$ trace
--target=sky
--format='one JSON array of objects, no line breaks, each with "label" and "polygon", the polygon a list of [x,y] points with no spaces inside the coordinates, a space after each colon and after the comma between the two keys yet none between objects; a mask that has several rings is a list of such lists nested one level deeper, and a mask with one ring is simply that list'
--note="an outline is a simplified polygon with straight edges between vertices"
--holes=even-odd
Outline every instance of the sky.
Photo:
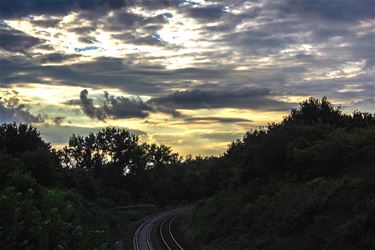
[{"label": "sky", "polygon": [[231,141],[241,138],[246,131],[279,121],[301,102],[311,96],[318,98],[327,97],[334,105],[340,105],[345,112],[357,110],[375,113],[375,2],[371,0],[221,0],[0,0],[0,122],[31,123],[40,130],[43,138],[58,148],[66,144],[73,133],[84,135],[108,126],[114,126],[127,129],[139,135],[141,141],[168,145],[182,155],[217,155],[224,152]]}]

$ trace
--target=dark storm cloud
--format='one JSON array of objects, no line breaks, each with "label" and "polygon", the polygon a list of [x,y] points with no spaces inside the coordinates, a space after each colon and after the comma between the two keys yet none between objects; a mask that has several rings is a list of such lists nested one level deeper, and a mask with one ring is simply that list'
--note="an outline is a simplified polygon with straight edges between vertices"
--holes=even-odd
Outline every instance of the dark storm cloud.
[{"label": "dark storm cloud", "polygon": [[[197,28],[200,34],[197,44],[201,41],[214,44],[208,50],[179,56],[192,58],[193,64],[174,70],[168,69],[163,62],[168,60],[168,52],[158,58],[153,55],[141,52],[121,58],[97,58],[89,62],[82,62],[71,65],[40,65],[34,60],[12,56],[1,59],[1,84],[12,84],[33,82],[51,84],[51,78],[54,84],[70,85],[94,88],[118,88],[134,95],[149,95],[154,97],[153,102],[170,103],[162,107],[251,107],[264,106],[271,109],[284,108],[286,104],[273,100],[271,94],[249,98],[243,97],[233,98],[222,96],[223,104],[217,99],[210,99],[205,103],[199,100],[183,101],[189,96],[206,94],[212,98],[220,92],[228,92],[235,96],[236,90],[252,86],[264,87],[278,93],[282,91],[289,94],[308,95],[326,93],[331,97],[340,97],[349,96],[349,92],[337,92],[346,84],[354,83],[365,86],[373,82],[373,73],[375,53],[373,42],[375,38],[373,31],[357,27],[362,20],[375,19],[373,1],[300,1],[290,0],[270,1],[247,1],[252,7],[244,11],[243,5],[245,1],[207,1],[209,5],[200,5],[185,1],[141,1],[63,0],[56,1],[47,6],[42,6],[47,0],[13,1],[0,1],[0,16],[5,17],[27,16],[35,14],[64,15],[73,10],[77,11],[78,17],[75,21],[79,23],[85,21],[85,26],[73,25],[70,31],[80,34],[80,41],[87,43],[98,43],[88,33],[94,31],[99,25],[105,31],[116,31],[112,36],[124,42],[136,45],[152,45],[172,52],[184,47],[172,46],[155,36],[172,17],[165,10],[157,13],[163,13],[146,18],[142,14],[131,12],[130,6],[141,6],[144,10],[161,9],[168,6],[184,16],[195,18],[197,23],[202,24],[201,28]],[[329,72],[342,71],[347,62],[360,62],[364,60],[365,64],[362,70],[362,77],[356,77],[319,80]],[[23,51],[28,46],[43,47],[39,42],[30,37],[23,40],[18,47],[8,39],[8,51]],[[53,51],[52,54],[41,57],[42,63],[63,61],[71,58]],[[182,100],[172,100],[171,89],[190,89],[185,92],[176,92]],[[49,23],[41,22],[36,25],[57,25],[58,17]],[[267,56],[271,60],[264,64],[257,62]],[[225,6],[242,11],[241,13],[228,11]],[[236,66],[243,66],[249,70],[235,71]],[[356,97],[363,96],[370,92],[357,92]],[[103,15],[108,10],[113,10],[110,16]],[[302,44],[310,46],[311,50],[302,48]],[[206,25],[212,21],[219,25]],[[209,36],[213,32],[217,36]],[[214,83],[211,87],[207,83]],[[206,88],[201,88],[206,83]]]},{"label": "dark storm cloud", "polygon": [[59,24],[61,20],[59,19],[52,19],[50,20],[33,20],[30,22],[34,24],[34,25],[46,28],[54,27],[58,25]]},{"label": "dark storm cloud", "polygon": [[[222,35],[216,39],[216,42],[227,44],[234,48],[239,49],[245,54],[253,56],[267,56],[278,53],[282,50],[288,47],[292,47],[302,42],[304,38],[301,33],[306,32],[306,27],[305,27],[295,20],[291,20],[277,19],[277,15],[273,13],[266,13],[263,15],[271,15],[266,17],[262,16],[255,18],[237,18],[225,20],[223,30],[214,26],[206,28],[211,32],[217,32]],[[235,27],[246,21],[254,22],[254,24],[246,28],[236,31]],[[224,29],[228,26],[228,30]],[[272,20],[273,18],[278,21]]]},{"label": "dark storm cloud", "polygon": [[42,14],[49,15],[65,15],[72,11],[92,11],[105,12],[109,10],[116,10],[124,7],[137,6],[142,6],[151,9],[159,9],[177,5],[181,1],[165,0],[151,0],[153,1],[145,0],[53,0],[55,1],[47,0],[0,0],[0,17],[5,18],[12,18],[25,17],[31,15],[38,15]]},{"label": "dark storm cloud", "polygon": [[55,50],[53,46],[48,44],[38,44],[40,45],[36,45],[35,48],[42,50],[49,51],[53,51]]},{"label": "dark storm cloud", "polygon": [[[95,88],[119,88],[133,95],[152,95],[157,102],[163,102],[168,100],[171,87],[176,88],[193,89],[193,92],[214,92],[219,89],[223,92],[239,89],[249,85],[254,86],[260,85],[278,92],[282,91],[293,95],[309,95],[320,96],[322,92],[329,97],[338,97],[337,91],[343,86],[355,82],[359,84],[373,83],[373,76],[370,70],[361,77],[346,79],[319,80],[307,81],[303,79],[304,75],[329,69],[340,70],[342,57],[334,57],[335,54],[345,55],[345,49],[334,48],[326,52],[327,56],[322,60],[317,56],[296,54],[300,61],[304,61],[307,66],[289,66],[294,64],[293,58],[280,58],[284,63],[283,67],[272,66],[260,67],[242,72],[237,72],[222,65],[217,65],[216,69],[209,69],[189,68],[174,70],[166,70],[162,65],[148,64],[132,64],[133,59],[100,58],[95,61],[87,63],[79,63],[71,65],[55,65],[41,66],[19,57],[0,59],[2,73],[1,78],[2,84],[13,83],[13,84],[34,82],[43,83],[45,78],[52,78],[54,83]],[[220,99],[214,101],[210,100],[205,105],[197,101],[184,105],[179,101],[171,101],[171,105],[162,105],[174,108],[183,106],[192,107],[198,106],[213,107],[219,107]],[[278,109],[286,107],[266,96],[259,103],[267,101],[269,109]],[[246,97],[229,101],[229,107],[243,107],[247,104],[236,104],[236,102],[247,103]],[[229,97],[223,99],[222,108],[227,106]],[[364,50],[363,55],[369,57],[373,52]],[[194,84],[191,80],[198,80],[205,84]],[[257,106],[248,104],[247,107]],[[214,81],[216,84],[207,84]],[[359,48],[354,53],[359,53]],[[229,80],[234,83],[227,83]]]},{"label": "dark storm cloud", "polygon": [[[325,96],[329,98],[335,98],[343,100],[355,99],[359,100],[372,98],[375,94],[374,77],[372,73],[367,74],[362,74],[355,77],[348,78],[342,77],[338,79],[329,79],[317,80],[306,81],[298,85],[303,87],[291,89],[294,95],[308,95],[316,97],[321,97]],[[287,92],[286,95],[292,94]]]},{"label": "dark storm cloud", "polygon": [[18,99],[14,97],[15,98],[5,99],[1,97],[0,98],[0,123],[12,122],[23,123],[36,123],[43,122],[43,119],[41,115],[36,116],[32,114],[27,110],[25,105],[24,104],[20,104]]},{"label": "dark storm cloud", "polygon": [[285,110],[289,109],[289,105],[285,103],[271,99],[271,93],[269,89],[261,88],[240,88],[242,89],[230,90],[198,90],[178,91],[166,96],[151,99],[150,102],[153,103],[160,104],[176,108],[185,109],[217,108],[243,108],[264,109]]},{"label": "dark storm cloud", "polygon": [[143,16],[130,12],[126,11],[125,12],[116,14],[112,17],[109,18],[106,27],[108,30],[115,31],[120,31],[127,30],[129,29],[138,27],[144,24],[145,24],[146,20]]},{"label": "dark storm cloud", "polygon": [[255,54],[270,54],[278,52],[282,49],[288,46],[296,43],[296,38],[290,35],[286,36],[280,36],[273,33],[266,33],[262,31],[261,32],[257,31],[250,30],[248,31],[225,35],[223,38],[225,40],[231,40],[231,44],[235,46],[245,46],[247,50]]},{"label": "dark storm cloud", "polygon": [[139,14],[133,13],[128,10],[124,9],[125,10],[115,12],[112,16],[107,19],[105,23],[106,29],[113,31],[121,31],[142,27],[148,25],[159,25],[159,26],[163,24],[168,23],[168,18],[174,16],[168,12],[152,16],[143,16]]},{"label": "dark storm cloud", "polygon": [[124,9],[116,12],[110,17],[103,22],[105,30],[117,32],[111,35],[114,38],[126,43],[131,44],[139,45],[160,46],[166,47],[168,49],[176,49],[181,47],[169,44],[161,39],[160,35],[158,35],[158,31],[163,28],[163,25],[169,22],[169,18],[173,17],[172,13],[167,12],[160,14],[152,16],[143,16],[139,14],[133,13],[128,10]]},{"label": "dark storm cloud", "polygon": [[347,29],[347,27],[335,25],[325,26],[327,25],[323,25],[311,30],[311,41],[318,42],[324,42],[333,37],[342,37],[347,36],[352,34],[352,32],[351,31]]},{"label": "dark storm cloud", "polygon": [[364,35],[359,38],[357,38],[351,47],[347,47],[347,50],[351,58],[356,61],[359,61],[363,59],[366,60],[365,70],[366,69],[374,68],[375,64],[375,49],[374,45],[375,41],[375,30],[371,31],[373,32]]},{"label": "dark storm cloud", "polygon": [[131,98],[119,97],[109,96],[108,93],[105,93],[105,102],[103,107],[105,112],[110,116],[121,119],[122,118],[144,118],[148,116],[150,112],[152,108],[145,103],[138,97]]},{"label": "dark storm cloud", "polygon": [[288,14],[293,14],[295,13],[301,15],[302,18],[307,19],[314,19],[343,22],[350,22],[374,18],[375,13],[374,0],[362,0],[352,1],[332,0],[329,1],[325,0],[304,1],[296,0],[288,0],[279,2],[276,6],[279,4],[280,10]]},{"label": "dark storm cloud", "polygon": [[50,53],[52,54],[43,55],[40,60],[41,63],[58,63],[63,62],[67,60],[80,57],[80,55],[76,54],[78,55],[72,54],[74,55],[70,55],[59,53]]},{"label": "dark storm cloud", "polygon": [[[98,108],[94,106],[94,104],[93,99],[89,98],[88,95],[88,91],[85,89],[81,91],[80,96],[80,101],[79,103],[82,109],[82,110],[88,117],[97,119],[101,120],[105,120],[107,118],[107,114],[104,112],[102,108]],[[74,104],[73,101],[72,104]]]},{"label": "dark storm cloud", "polygon": [[223,9],[225,7],[223,6],[209,6],[207,7],[192,7],[187,10],[188,16],[189,16],[193,18],[204,20],[214,20],[218,19],[225,13]]},{"label": "dark storm cloud", "polygon": [[180,84],[185,85],[185,81],[197,79],[201,80],[214,79],[222,79],[230,72],[225,68],[211,69],[187,68],[172,70],[167,70],[159,64],[134,64],[132,58],[127,61],[126,59],[112,58],[98,58],[92,62],[78,63],[70,65],[54,65],[42,66],[24,58],[16,57],[0,58],[1,70],[8,74],[1,74],[1,80],[3,84],[36,82],[41,83],[50,83],[43,80],[46,78],[52,78],[56,82],[67,85],[80,86],[84,86],[96,88],[115,87],[136,95],[154,95],[166,93],[169,87],[178,87]]},{"label": "dark storm cloud", "polygon": [[0,23],[0,48],[6,50],[10,52],[18,52],[22,53],[27,54],[27,49],[28,49],[34,46],[43,42],[42,40],[34,37],[30,36],[23,32],[12,28],[6,25]]},{"label": "dark storm cloud", "polygon": [[0,16],[4,18],[11,18],[24,17],[30,15],[48,14],[49,15],[64,15],[68,13],[73,10],[87,10],[110,9],[115,9],[123,7],[126,4],[124,0],[53,0],[55,1],[47,0],[30,0],[26,1],[22,0],[2,0],[0,3]]},{"label": "dark storm cloud", "polygon": [[[320,45],[333,38],[341,37],[354,46],[358,37],[353,26],[358,21],[374,19],[375,15],[375,9],[373,1],[310,1],[282,0],[277,2],[273,1],[256,1],[263,4],[257,4],[244,13],[239,14],[227,13],[223,23],[217,26],[204,27],[208,32],[216,32],[223,34],[217,41],[236,47],[241,50],[243,54],[263,56],[267,56],[280,53],[283,49],[294,47],[304,43]],[[233,32],[235,27],[247,21],[251,21],[252,25],[238,32]],[[219,3],[237,7],[244,1],[238,1],[233,4],[229,1]],[[374,35],[371,39],[367,39],[368,42],[374,40]],[[253,15],[246,15],[251,12]]]},{"label": "dark storm cloud", "polygon": [[[70,28],[69,27],[68,31],[75,33],[79,36],[79,40],[83,42],[90,43],[93,41],[95,42],[96,42],[95,38],[89,36],[89,35],[91,32],[96,30],[96,26],[94,25],[86,25],[78,27]],[[91,40],[93,40],[92,41],[88,41]],[[85,40],[86,38],[86,42]]]},{"label": "dark storm cloud", "polygon": [[[204,20],[204,16],[200,19],[198,18],[197,20],[205,23],[210,22],[219,22],[215,25],[209,25],[205,26],[205,31],[210,33],[214,32],[219,34],[225,32],[223,33],[229,32],[231,33],[235,31],[237,25],[239,25],[245,21],[250,20],[255,21],[257,17],[263,18],[261,15],[263,10],[259,7],[253,7],[248,9],[244,12],[236,14],[231,13],[230,11],[228,6],[235,5],[231,0],[226,2],[222,1],[220,3],[220,7],[216,6],[216,10],[217,16],[212,16],[208,15]],[[186,12],[188,16],[191,14],[191,11],[196,11],[200,9],[204,12],[206,8],[191,8],[191,7],[186,10],[182,10],[182,12]],[[224,11],[226,7],[228,7],[228,11]],[[243,1],[240,2],[243,3]]]},{"label": "dark storm cloud", "polygon": [[94,104],[94,99],[88,97],[88,91],[85,89],[81,91],[79,100],[71,100],[66,103],[69,105],[79,105],[81,108],[84,114],[91,118],[100,120],[104,121],[109,118],[115,119],[138,118],[144,118],[148,117],[151,112],[158,112],[167,114],[171,115],[175,117],[182,115],[175,110],[165,106],[159,105],[153,105],[149,103],[144,101],[138,97],[134,97],[128,98],[120,96],[111,96],[106,91],[101,99],[96,101],[100,103],[97,105]]},{"label": "dark storm cloud", "polygon": [[141,94],[146,93],[157,93],[162,90],[162,86],[153,83],[147,78],[152,78],[154,71],[155,75],[166,74],[158,68],[152,69],[149,67],[143,68],[141,65],[136,68],[124,65],[121,59],[111,58],[100,58],[93,62],[85,63],[80,63],[69,65],[57,65],[42,66],[24,58],[20,57],[11,57],[7,58],[0,58],[1,71],[7,74],[1,73],[1,80],[3,84],[36,82],[41,83],[49,83],[42,80],[46,77],[50,77],[61,84],[77,86],[104,87],[119,87],[131,93]]}]

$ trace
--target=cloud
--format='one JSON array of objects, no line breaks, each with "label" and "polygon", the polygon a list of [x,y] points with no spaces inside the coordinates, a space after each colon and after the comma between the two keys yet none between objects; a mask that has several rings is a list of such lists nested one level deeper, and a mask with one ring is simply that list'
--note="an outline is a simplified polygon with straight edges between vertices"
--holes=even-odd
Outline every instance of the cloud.
[{"label": "cloud", "polygon": [[188,16],[190,16],[190,17],[202,20],[208,20],[213,21],[220,18],[225,12],[224,11],[224,6],[208,6],[206,7],[192,7],[188,9]]},{"label": "cloud", "polygon": [[104,121],[109,118],[114,119],[141,118],[147,118],[151,112],[156,112],[168,114],[176,117],[182,115],[174,109],[161,105],[154,105],[148,102],[144,102],[141,98],[137,97],[131,97],[129,98],[121,96],[114,96],[105,91],[102,100],[97,100],[97,102],[101,102],[97,105],[94,104],[94,99],[88,97],[88,91],[85,89],[81,91],[79,100],[71,100],[66,103],[69,105],[79,105],[81,108],[84,114],[91,118],[100,120]]},{"label": "cloud", "polygon": [[53,118],[53,120],[54,124],[59,125],[67,118],[62,116],[61,116],[57,116]]},{"label": "cloud", "polygon": [[223,36],[223,40],[231,40],[232,45],[240,47],[246,47],[246,49],[252,51],[254,54],[263,55],[276,53],[294,43],[298,40],[291,35],[286,35],[280,36],[274,33],[269,33],[266,31],[253,30],[249,30],[235,33],[228,34]]},{"label": "cloud", "polygon": [[39,26],[45,28],[49,28],[54,27],[58,25],[60,23],[61,19],[53,19],[37,20],[33,20],[32,18],[31,23],[32,23],[37,26]]},{"label": "cloud", "polygon": [[28,49],[38,44],[42,43],[42,40],[34,37],[30,36],[23,32],[12,28],[6,25],[2,24],[0,24],[0,48],[10,52],[19,52],[25,54],[27,54],[27,49]]},{"label": "cloud", "polygon": [[272,96],[270,90],[265,88],[239,88],[241,89],[229,90],[225,89],[221,90],[201,90],[197,89],[184,91],[178,91],[168,95],[151,99],[149,102],[181,109],[199,109],[206,108],[204,109],[215,108],[243,108],[260,109],[283,110],[289,109],[290,105],[289,104],[269,98]]},{"label": "cloud", "polygon": [[113,10],[135,6],[143,6],[152,9],[158,9],[176,5],[180,1],[166,0],[154,0],[150,1],[146,0],[58,0],[54,1],[48,0],[30,0],[26,1],[22,0],[0,0],[0,17],[7,18],[14,18],[25,17],[31,15],[47,15],[54,16],[65,15],[72,11],[81,12],[81,11],[100,12],[107,12]]},{"label": "cloud", "polygon": [[[2,38],[0,42],[0,85],[10,89],[21,89],[30,85],[32,91],[20,94],[20,99],[28,101],[29,106],[23,106],[19,109],[2,104],[1,115],[14,118],[13,112],[18,112],[19,120],[37,121],[40,110],[48,110],[49,119],[45,118],[44,124],[51,124],[49,136],[58,138],[61,126],[64,134],[58,141],[62,142],[73,131],[81,131],[77,126],[83,126],[88,117],[105,121],[110,125],[113,119],[137,118],[126,122],[132,126],[146,127],[151,136],[162,133],[169,138],[170,143],[189,153],[210,152],[216,146],[215,153],[224,150],[227,141],[232,138],[231,131],[242,132],[250,127],[261,125],[276,115],[282,116],[304,96],[327,97],[337,103],[343,103],[344,108],[373,111],[375,59],[373,42],[375,38],[374,27],[375,15],[372,0],[318,0],[310,1],[288,0],[220,0],[55,0],[0,0],[0,33]],[[78,99],[79,90],[86,89],[116,89],[117,93],[126,93],[134,97],[106,95],[97,95],[83,91]],[[41,91],[56,87],[62,87],[51,95],[41,94],[34,88],[37,83]],[[219,133],[199,136],[192,142],[195,132],[211,132],[212,126]],[[249,112],[253,121],[237,117],[234,109],[242,109],[240,117]],[[68,99],[74,99],[69,103],[75,107],[65,108],[61,102]],[[169,115],[166,123],[156,112]],[[79,89],[72,93],[64,91],[72,86]],[[136,96],[150,96],[150,100],[141,99]],[[77,115],[77,108],[83,112]],[[147,118],[148,124],[141,120]],[[73,127],[65,128],[68,123]],[[126,121],[115,121],[119,124]],[[81,128],[86,131],[92,128]]]},{"label": "cloud", "polygon": [[78,100],[70,100],[67,104],[74,105],[80,105],[81,108],[84,114],[86,114],[88,117],[100,120],[104,120],[108,117],[103,108],[98,108],[94,106],[94,102],[93,99],[89,98],[88,95],[88,91],[85,89],[80,92],[80,99]]},{"label": "cloud", "polygon": [[[373,47],[374,33],[372,27],[374,16],[373,1],[307,1],[281,0],[276,3],[270,0],[256,1],[206,1],[200,5],[195,1],[140,1],[62,0],[51,2],[47,0],[31,0],[27,2],[18,0],[0,0],[0,16],[7,18],[25,17],[21,21],[29,21],[36,29],[28,34],[11,30],[23,39],[7,39],[7,51],[16,52],[38,48],[47,48],[43,28],[52,27],[61,34],[65,32],[74,32],[80,42],[84,43],[67,48],[68,53],[61,53],[63,41],[59,41],[47,56],[36,53],[37,60],[14,54],[0,57],[2,84],[17,84],[38,83],[77,86],[84,88],[118,88],[130,94],[152,96],[155,102],[166,102],[176,90],[184,89],[196,96],[200,92],[232,92],[250,86],[269,89],[276,93],[307,95],[327,94],[331,98],[343,97],[337,90],[344,85],[354,81],[360,85],[367,85],[373,74],[375,57]],[[171,107],[218,107],[222,106],[250,108],[260,106],[244,97],[234,100],[223,96],[224,103],[220,105],[211,99],[205,104],[198,100],[185,104],[180,101],[170,101]],[[361,70],[362,77],[343,72],[339,77],[331,77],[330,73],[342,70],[347,62],[361,62],[366,62]],[[266,108],[275,109],[285,106],[267,94],[260,102]],[[94,55],[74,55],[74,48],[79,51],[91,48]],[[173,44],[174,37],[183,36],[181,45]],[[67,23],[62,16],[72,12]],[[363,99],[366,92],[355,96]],[[94,44],[101,48],[94,52]],[[180,93],[184,99],[189,93]],[[169,43],[162,39],[169,36]],[[203,84],[208,88],[202,89]],[[108,49],[109,44],[114,46]]]},{"label": "cloud", "polygon": [[64,15],[74,10],[78,11],[81,10],[95,10],[104,9],[106,10],[119,8],[124,7],[125,1],[121,0],[59,0],[55,1],[45,0],[30,0],[26,1],[20,0],[2,0],[0,3],[0,16],[7,18],[24,17],[30,15],[46,14],[51,15]]},{"label": "cloud", "polygon": [[344,1],[340,0],[332,0],[328,1],[324,0],[304,1],[296,0],[288,0],[286,1],[281,1],[279,8],[285,13],[290,14],[296,13],[300,15],[303,19],[315,19],[342,22],[353,22],[366,19],[373,19],[375,14],[374,3],[372,0]]},{"label": "cloud", "polygon": [[[170,87],[177,88],[181,85],[182,87],[186,87],[186,82],[190,80],[200,80],[223,79],[228,74],[229,70],[225,68],[212,69],[192,68],[187,68],[171,70],[165,69],[165,66],[154,63],[149,63],[142,58],[142,54],[125,59],[110,57],[102,57],[94,59],[89,62],[82,62],[69,65],[56,65],[42,66],[26,58],[22,57],[14,56],[6,58],[0,58],[1,69],[8,74],[2,74],[2,83],[7,84],[29,83],[33,82],[50,84],[48,78],[65,85],[81,86],[99,88],[106,88],[110,87],[119,88],[129,93],[137,95],[149,95],[162,94],[167,91]],[[133,63],[139,60],[143,60],[138,63]]]},{"label": "cloud", "polygon": [[1,97],[0,98],[0,123],[9,123],[13,122],[22,123],[39,123],[44,121],[43,117],[39,114],[40,115],[34,115],[32,114],[27,110],[25,105],[19,103],[19,100],[15,97],[9,99],[5,99]]},{"label": "cloud", "polygon": [[356,105],[361,104],[371,104],[371,105],[375,104],[375,97],[369,97],[371,98],[366,98],[362,100],[352,103]]},{"label": "cloud", "polygon": [[216,141],[225,141],[230,142],[235,140],[240,139],[243,137],[243,133],[227,132],[219,132],[215,133],[211,133],[201,134],[199,136],[202,138],[208,139]]},{"label": "cloud", "polygon": [[[49,142],[55,145],[67,144],[70,137],[74,134],[76,135],[87,136],[90,132],[95,133],[104,128],[100,127],[101,128],[93,128],[73,126],[48,125],[36,125],[36,126],[41,133],[42,136]],[[147,133],[143,131],[134,129],[124,128],[125,129],[141,137],[147,137]]]},{"label": "cloud", "polygon": [[188,117],[183,120],[187,122],[206,124],[209,123],[217,122],[220,123],[250,123],[253,121],[251,120],[242,118],[230,117]]},{"label": "cloud", "polygon": [[138,28],[148,23],[149,21],[147,18],[141,15],[133,13],[129,11],[121,11],[123,12],[118,12],[114,15],[111,17],[107,19],[106,27],[108,30],[115,31],[123,31],[127,29],[134,28]]},{"label": "cloud", "polygon": [[104,112],[110,116],[121,119],[122,118],[143,118],[147,117],[152,109],[152,107],[148,105],[144,102],[138,97],[131,98],[110,96],[106,91],[105,94],[105,100],[103,108]]},{"label": "cloud", "polygon": [[42,64],[47,63],[60,63],[66,61],[70,59],[78,58],[81,56],[77,54],[71,54],[71,55],[60,53],[51,53],[49,54],[48,54],[41,56],[40,61]]},{"label": "cloud", "polygon": [[124,32],[126,33],[117,34],[113,34],[112,37],[127,43],[140,45],[159,46],[167,46],[168,44],[163,41],[155,35],[145,34],[147,35],[135,34],[132,32]]}]

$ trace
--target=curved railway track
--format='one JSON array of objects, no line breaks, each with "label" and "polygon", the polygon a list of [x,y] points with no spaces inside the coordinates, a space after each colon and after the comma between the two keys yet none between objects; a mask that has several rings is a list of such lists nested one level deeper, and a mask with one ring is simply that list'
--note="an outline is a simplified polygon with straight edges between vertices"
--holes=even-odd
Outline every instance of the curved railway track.
[{"label": "curved railway track", "polygon": [[[134,250],[157,250],[161,249],[174,250],[184,250],[182,244],[178,242],[172,230],[172,226],[176,218],[183,213],[185,213],[191,209],[189,208],[181,208],[179,209],[171,210],[151,217],[146,220],[137,228],[133,238],[133,246]],[[157,245],[154,246],[151,239],[151,233],[155,226],[159,226],[158,231],[158,236],[161,240],[160,239],[161,246]]]},{"label": "curved railway track", "polygon": [[176,213],[175,213],[164,218],[164,219],[161,223],[159,229],[159,234],[165,247],[169,250],[173,250],[175,249],[180,250],[184,250],[184,249],[181,245],[176,239],[172,232],[171,228],[174,221],[179,215],[185,211],[180,211]]}]

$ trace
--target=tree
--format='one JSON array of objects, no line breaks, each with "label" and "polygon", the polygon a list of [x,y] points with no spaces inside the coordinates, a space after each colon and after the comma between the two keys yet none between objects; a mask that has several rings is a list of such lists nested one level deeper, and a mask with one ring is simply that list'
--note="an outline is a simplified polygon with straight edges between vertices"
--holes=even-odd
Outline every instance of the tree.
[{"label": "tree", "polygon": [[0,151],[13,156],[20,154],[27,151],[32,151],[39,148],[43,150],[49,151],[51,147],[49,143],[44,142],[36,128],[32,127],[31,125],[21,124],[17,125],[15,122],[11,124],[2,124],[0,127]]},{"label": "tree", "polygon": [[73,169],[90,175],[101,180],[105,185],[112,186],[120,186],[125,175],[141,175],[146,167],[146,161],[145,150],[138,142],[138,137],[125,130],[108,127],[95,134],[91,133],[87,136],[79,136],[74,135],[70,138],[68,146],[64,147],[59,153],[63,168]]},{"label": "tree", "polygon": [[[17,158],[17,160],[23,163],[18,165],[17,167],[21,167],[25,170],[29,171],[33,177],[35,177],[38,182],[45,185],[52,185],[59,178],[57,158],[54,150],[52,150],[50,144],[43,141],[38,131],[30,125],[12,123],[14,124],[2,124],[0,127],[0,154],[7,155],[12,158]],[[10,170],[11,161],[2,163],[3,173],[6,167],[9,171],[13,171],[15,167]]]},{"label": "tree", "polygon": [[293,109],[288,117],[284,119],[283,123],[296,123],[300,122],[304,123],[311,124],[315,122],[320,122],[334,124],[341,124],[342,122],[343,115],[340,107],[335,107],[328,101],[326,97],[323,97],[321,100],[311,97],[309,99],[301,103],[298,109]]}]

